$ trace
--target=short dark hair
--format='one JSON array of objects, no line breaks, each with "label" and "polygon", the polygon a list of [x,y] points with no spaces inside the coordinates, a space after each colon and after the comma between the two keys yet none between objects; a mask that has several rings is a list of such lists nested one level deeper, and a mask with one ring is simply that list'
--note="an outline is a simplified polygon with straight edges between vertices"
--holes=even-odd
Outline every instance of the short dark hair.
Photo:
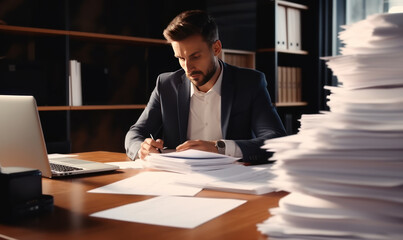
[{"label": "short dark hair", "polygon": [[163,33],[164,36],[169,42],[174,41],[180,41],[186,39],[186,38],[196,34],[200,34],[203,38],[205,42],[211,44],[218,40],[219,38],[217,25],[212,17],[208,15],[205,11],[199,10],[190,10],[181,13],[172,20],[166,28]]}]

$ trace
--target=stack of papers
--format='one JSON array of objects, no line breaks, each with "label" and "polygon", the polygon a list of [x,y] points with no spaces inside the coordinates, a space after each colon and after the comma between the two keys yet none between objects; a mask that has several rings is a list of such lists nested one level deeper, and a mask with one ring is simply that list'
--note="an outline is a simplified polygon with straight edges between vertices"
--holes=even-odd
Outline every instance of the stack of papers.
[{"label": "stack of papers", "polygon": [[328,66],[338,78],[340,87],[326,87],[331,93],[328,104],[330,111],[314,115],[304,115],[301,119],[301,128],[299,134],[266,141],[265,148],[275,152],[271,160],[277,160],[272,169],[276,176],[272,182],[273,186],[291,193],[280,200],[278,208],[269,209],[273,217],[258,225],[258,229],[271,238],[294,239],[401,239],[403,235],[403,53],[403,13],[374,15],[365,20],[346,27],[339,37],[345,44],[342,50],[343,56],[326,58]]},{"label": "stack of papers", "polygon": [[91,193],[114,194],[154,195],[158,197],[94,213],[90,216],[124,221],[184,228],[194,228],[243,204],[247,200],[190,197],[195,195],[203,189],[209,189],[250,194],[264,194],[274,190],[268,183],[274,176],[271,172],[272,165],[264,165],[249,167],[233,163],[237,159],[210,153],[190,150],[184,152],[147,156],[147,167],[160,166],[158,168],[177,172],[155,171],[144,171],[134,176],[88,191]]},{"label": "stack of papers", "polygon": [[195,187],[200,187],[204,189],[208,189],[228,192],[232,192],[259,195],[271,192],[276,190],[270,185],[270,181],[275,177],[271,172],[271,164],[252,167],[248,167],[241,165],[236,165],[223,169],[210,171],[206,172],[185,174],[175,182]]},{"label": "stack of papers", "polygon": [[148,167],[156,169],[169,171],[184,174],[176,179],[175,183],[188,186],[221,191],[242,193],[249,194],[264,194],[276,190],[268,183],[275,177],[271,172],[271,165],[264,165],[256,167],[247,167],[236,163],[238,158],[203,151],[193,150],[188,150],[180,152],[172,152],[164,154],[150,154],[146,159]]},{"label": "stack of papers", "polygon": [[185,196],[194,196],[203,189],[259,195],[274,191],[269,182],[275,177],[271,172],[271,166],[270,164],[253,167],[246,167],[242,165],[236,165],[234,164],[229,167],[224,169],[185,174],[171,172],[149,171],[142,172],[134,176],[97,188],[93,189],[87,192],[94,193],[119,194],[142,195],[162,195]]},{"label": "stack of papers", "polygon": [[146,160],[150,167],[156,169],[182,173],[200,172],[223,169],[231,166],[240,158],[236,158],[220,154],[196,150],[185,150],[187,151],[165,153],[159,154],[151,154],[146,157]]}]

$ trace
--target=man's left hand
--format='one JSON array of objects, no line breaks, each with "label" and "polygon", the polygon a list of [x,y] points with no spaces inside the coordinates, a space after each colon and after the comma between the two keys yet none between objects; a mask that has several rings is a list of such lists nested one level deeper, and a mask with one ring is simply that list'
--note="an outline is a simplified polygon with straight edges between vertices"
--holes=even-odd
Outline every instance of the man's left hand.
[{"label": "man's left hand", "polygon": [[216,146],[216,142],[214,141],[193,140],[188,140],[182,144],[178,146],[177,145],[176,151],[185,151],[183,150],[193,149],[198,150],[211,152],[218,153],[218,150]]}]

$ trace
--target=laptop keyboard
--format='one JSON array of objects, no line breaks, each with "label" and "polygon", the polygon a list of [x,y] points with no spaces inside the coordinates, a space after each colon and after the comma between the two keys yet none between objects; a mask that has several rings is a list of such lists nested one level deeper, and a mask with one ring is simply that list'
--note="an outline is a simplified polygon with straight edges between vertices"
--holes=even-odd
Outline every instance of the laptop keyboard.
[{"label": "laptop keyboard", "polygon": [[84,170],[81,168],[74,167],[58,164],[54,163],[50,163],[50,166],[52,171],[61,172],[67,172],[79,170]]}]

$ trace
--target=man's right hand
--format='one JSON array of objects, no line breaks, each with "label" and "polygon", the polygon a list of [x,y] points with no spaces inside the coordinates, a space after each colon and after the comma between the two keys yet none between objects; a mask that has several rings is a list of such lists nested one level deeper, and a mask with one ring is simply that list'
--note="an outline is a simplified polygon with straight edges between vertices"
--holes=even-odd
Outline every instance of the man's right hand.
[{"label": "man's right hand", "polygon": [[144,159],[149,153],[159,153],[158,149],[163,149],[163,140],[160,139],[154,140],[150,138],[146,138],[141,145],[141,147],[138,153],[140,159]]}]

